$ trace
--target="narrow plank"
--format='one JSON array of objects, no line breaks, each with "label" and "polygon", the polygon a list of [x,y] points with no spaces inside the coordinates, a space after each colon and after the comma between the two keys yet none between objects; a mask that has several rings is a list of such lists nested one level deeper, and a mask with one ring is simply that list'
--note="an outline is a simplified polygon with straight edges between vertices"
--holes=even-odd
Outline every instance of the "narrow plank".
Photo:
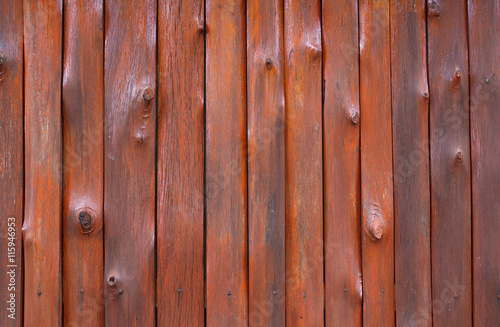
[{"label": "narrow plank", "polygon": [[0,183],[0,225],[0,248],[2,252],[0,256],[0,265],[3,270],[0,274],[0,297],[5,307],[0,311],[0,325],[7,327],[22,327],[23,310],[22,251],[22,237],[24,176],[23,109],[23,2],[19,0],[14,1],[0,0],[1,11],[0,16],[0,118]]},{"label": "narrow plank", "polygon": [[105,326],[155,326],[155,179],[156,99],[155,91],[156,83],[156,2],[152,0],[140,1],[108,0],[105,5],[105,159],[105,191],[104,195],[105,239]]},{"label": "narrow plank", "polygon": [[85,1],[81,0],[65,0],[64,5],[64,55],[63,78],[63,186],[63,282],[64,326],[104,326],[103,290],[104,284],[103,278],[104,269],[102,224],[103,226],[103,161],[104,71],[103,15],[104,5],[102,0]]},{"label": "narrow plank", "polygon": [[432,326],[431,293],[430,221],[429,149],[428,119],[429,95],[427,75],[426,28],[425,0],[408,0],[404,1],[390,0],[392,100],[393,163],[394,171],[395,270],[396,326]]},{"label": "narrow plank", "polygon": [[193,1],[161,0],[159,3],[158,36],[159,55],[158,116],[157,243],[157,282],[158,326],[204,326],[204,209],[203,194],[204,162],[204,2],[200,0]]},{"label": "narrow plank", "polygon": [[324,52],[323,57],[324,103],[323,123],[324,173],[325,285],[325,317],[327,326],[362,326],[362,302],[360,200],[360,156],[359,152],[360,140],[359,119],[360,115],[359,100],[359,56],[358,33],[358,0],[323,0],[322,15]]},{"label": "narrow plank", "polygon": [[250,326],[285,326],[285,127],[284,71],[283,62],[283,15],[284,5],[283,0],[258,0],[247,2],[247,44],[248,148],[248,165],[249,285],[249,318]]},{"label": "narrow plank", "polygon": [[361,203],[363,231],[362,236],[363,306],[363,326],[394,326],[394,243],[392,152],[391,103],[390,48],[389,0],[360,0],[360,85],[361,123]]},{"label": "narrow plank", "polygon": [[246,115],[246,28],[245,1],[237,0],[230,2],[222,0],[206,0],[206,21],[207,25],[206,48],[206,183],[206,264],[207,326],[246,326],[248,322],[248,269],[247,220],[247,168]]},{"label": "narrow plank", "polygon": [[61,86],[62,68],[62,1],[58,0],[47,3],[41,0],[25,0],[24,5],[25,103],[25,217],[23,225],[24,259],[24,325],[29,326],[62,326],[61,252],[62,172]]},{"label": "narrow plank", "polygon": [[472,326],[471,271],[471,221],[469,117],[469,91],[467,51],[467,24],[466,1],[441,0],[429,2],[428,7],[428,47],[430,98],[430,113],[431,199],[431,219],[433,326]]},{"label": "narrow plank", "polygon": [[500,144],[499,139],[500,113],[498,109],[500,105],[500,59],[498,55],[500,48],[500,5],[498,1],[472,0],[468,2],[469,25],[470,81],[470,118],[471,140],[472,180],[473,247],[473,295],[474,303],[473,308],[474,326],[480,327],[495,326],[500,326],[500,248],[498,244],[498,236],[500,232],[500,207],[498,203],[500,196],[500,176],[498,166],[500,159]]},{"label": "narrow plank", "polygon": [[322,123],[322,51],[321,28],[321,0],[285,0],[284,20],[285,60],[286,144],[286,299],[286,326],[324,326],[323,233],[323,202]]}]

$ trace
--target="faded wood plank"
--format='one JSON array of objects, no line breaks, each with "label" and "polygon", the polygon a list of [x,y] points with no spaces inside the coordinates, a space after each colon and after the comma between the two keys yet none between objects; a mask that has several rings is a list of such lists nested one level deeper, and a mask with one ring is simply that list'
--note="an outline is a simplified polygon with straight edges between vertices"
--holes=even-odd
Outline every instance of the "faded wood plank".
[{"label": "faded wood plank", "polygon": [[427,76],[426,28],[425,0],[391,0],[390,6],[391,18],[392,117],[394,184],[395,255],[395,282],[396,326],[432,326],[431,291],[430,224],[429,146],[428,120],[429,94]]},{"label": "faded wood plank", "polygon": [[24,325],[29,326],[62,326],[61,247],[62,181],[61,163],[62,145],[61,108],[62,43],[62,1],[58,0],[48,3],[38,0],[25,0],[24,4],[25,104],[25,217],[23,225],[24,249]]},{"label": "faded wood plank", "polygon": [[104,103],[104,68],[103,15],[104,5],[102,0],[87,1],[79,0],[66,0],[64,4],[64,56],[63,79],[63,178],[64,182],[63,197],[63,282],[64,322],[65,326],[104,326],[103,280],[104,268],[102,226],[103,228],[103,155]]},{"label": "faded wood plank", "polygon": [[229,2],[222,0],[206,0],[206,11],[207,33],[206,40],[206,183],[205,187],[206,201],[206,285],[207,305],[206,321],[208,326],[246,326],[248,322],[248,261],[247,226],[247,162],[246,119],[246,28],[245,1],[239,0]]},{"label": "faded wood plank", "polygon": [[469,128],[469,90],[468,81],[466,1],[441,0],[428,2],[428,40],[430,103],[431,205],[431,218],[433,326],[472,326],[471,279],[471,218]]},{"label": "faded wood plank", "polygon": [[470,118],[471,140],[472,180],[473,243],[473,295],[474,303],[473,308],[474,326],[480,327],[495,326],[500,326],[500,248],[498,244],[498,236],[500,232],[500,176],[499,172],[500,152],[500,139],[499,135],[500,117],[500,59],[498,55],[500,48],[500,5],[499,1],[472,0],[468,2],[469,25],[470,79]]},{"label": "faded wood plank", "polygon": [[361,204],[363,229],[362,240],[363,302],[363,326],[394,326],[394,241],[392,155],[390,52],[389,0],[360,0],[360,82],[361,126]]},{"label": "faded wood plank", "polygon": [[285,142],[285,115],[283,49],[283,15],[284,5],[283,0],[258,0],[247,2],[247,47],[248,139],[248,179],[249,259],[249,321],[251,326],[285,326]]},{"label": "faded wood plank", "polygon": [[23,198],[24,186],[23,99],[23,0],[12,1],[6,0],[0,0],[0,6],[1,10],[0,15],[0,156],[0,251],[0,265],[3,270],[0,274],[0,297],[4,306],[0,312],[0,326],[11,327],[22,326],[23,313],[22,246]]},{"label": "faded wood plank", "polygon": [[159,4],[159,28],[158,43],[159,49],[158,118],[157,241],[157,280],[158,326],[204,326],[204,204],[203,200],[204,158],[204,0],[191,1],[161,0]]},{"label": "faded wood plank", "polygon": [[323,0],[322,15],[324,56],[323,54],[324,108],[323,118],[324,180],[325,278],[325,317],[327,326],[362,326],[362,301],[360,203],[360,140],[359,119],[360,115],[359,100],[359,57],[358,34],[358,0]]},{"label": "faded wood plank", "polygon": [[285,50],[285,82],[286,128],[285,136],[286,152],[286,302],[286,326],[324,326],[323,236],[323,193],[322,128],[322,60],[321,19],[321,0],[302,1],[298,0],[285,0],[284,28]]},{"label": "faded wood plank", "polygon": [[105,183],[104,215],[105,219],[105,322],[107,326],[155,326],[155,152],[156,130],[156,103],[155,99],[156,71],[156,2],[152,0],[140,1],[108,0],[105,5]]}]

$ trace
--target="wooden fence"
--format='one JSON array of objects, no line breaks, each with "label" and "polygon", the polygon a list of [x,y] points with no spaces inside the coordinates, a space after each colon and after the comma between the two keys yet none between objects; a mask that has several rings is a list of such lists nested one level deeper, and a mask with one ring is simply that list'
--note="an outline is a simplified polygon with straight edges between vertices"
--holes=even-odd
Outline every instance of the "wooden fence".
[{"label": "wooden fence", "polygon": [[500,0],[51,0],[0,0],[0,263],[0,326],[325,326],[500,326]]}]

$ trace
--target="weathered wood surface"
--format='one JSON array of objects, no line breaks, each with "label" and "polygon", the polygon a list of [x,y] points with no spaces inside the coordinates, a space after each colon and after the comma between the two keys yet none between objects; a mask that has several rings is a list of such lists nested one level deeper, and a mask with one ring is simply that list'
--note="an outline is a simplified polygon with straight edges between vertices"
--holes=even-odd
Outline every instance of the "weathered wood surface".
[{"label": "weathered wood surface", "polygon": [[392,112],[394,191],[395,248],[395,296],[396,326],[432,326],[430,235],[430,207],[428,121],[429,94],[427,78],[426,21],[425,0],[405,1],[392,0],[390,4],[391,8],[391,61],[392,83]]},{"label": "weathered wood surface", "polygon": [[247,2],[247,102],[248,122],[247,126],[248,140],[248,209],[249,277],[249,326],[285,326],[285,145],[285,122],[283,25],[284,5],[283,0],[257,0]]},{"label": "weathered wood surface", "polygon": [[363,326],[394,326],[394,246],[393,193],[392,158],[391,99],[389,0],[361,0],[360,5],[360,94],[361,116],[361,201],[362,223],[362,261],[363,283]]},{"label": "weathered wood surface", "polygon": [[471,273],[471,191],[469,127],[469,87],[467,49],[467,14],[466,0],[457,1],[444,0],[430,2],[428,8],[428,36],[430,103],[430,128],[431,212],[432,276],[433,326],[472,326]]},{"label": "weathered wood surface", "polygon": [[25,216],[23,224],[24,262],[24,326],[62,326],[61,246],[62,174],[61,80],[62,74],[62,0],[53,1],[48,6],[44,1],[24,0],[24,48],[25,64],[24,68],[25,164]]},{"label": "weathered wood surface", "polygon": [[0,298],[4,307],[0,311],[0,326],[11,327],[17,327],[22,326],[23,312],[23,292],[22,271],[23,267],[22,246],[22,236],[24,185],[23,102],[23,0],[1,0],[0,5],[2,9],[0,13],[0,154],[0,251],[0,267],[4,270],[0,274]]},{"label": "weathered wood surface", "polygon": [[360,206],[360,138],[359,73],[358,17],[358,1],[348,0],[337,1],[331,0],[324,0],[322,8],[322,30],[324,50],[323,58],[324,100],[323,126],[324,180],[325,288],[325,326],[362,326],[362,296]]},{"label": "weathered wood surface", "polygon": [[110,0],[105,3],[105,91],[104,168],[105,176],[104,215],[105,271],[104,275],[105,289],[105,326],[154,326],[156,321],[155,308],[155,197],[156,90],[156,0],[139,1]]},{"label": "weathered wood surface", "polygon": [[[500,197],[498,88],[499,2],[483,0],[231,0],[89,0],[0,0],[0,262],[5,269],[12,251],[8,233],[16,230],[16,321],[8,317],[7,304],[0,312],[0,326],[156,326],[472,326],[497,326],[500,322],[500,251],[496,239],[500,229],[498,201]],[[10,277],[5,270],[0,271],[0,301],[8,300]]]},{"label": "weathered wood surface", "polygon": [[322,129],[322,51],[321,28],[321,0],[302,1],[298,0],[285,0],[284,20],[286,130],[285,134],[286,154],[286,315],[286,326],[319,326],[324,324],[324,285],[323,270],[324,264],[323,241],[323,196]]},{"label": "weathered wood surface", "polygon": [[103,1],[66,0],[64,4],[64,55],[62,97],[63,133],[63,249],[63,286],[64,326],[104,326],[103,277],[104,270],[103,217],[103,144],[104,112],[104,77],[103,60],[104,56],[103,29],[103,16],[104,6]]},{"label": "weathered wood surface", "polygon": [[473,311],[474,327],[500,326],[500,247],[498,241],[500,230],[500,171],[499,167],[500,157],[500,139],[499,135],[500,117],[500,57],[498,56],[500,48],[500,5],[499,1],[473,0],[468,2],[469,26],[470,108],[471,147],[472,174],[473,260]]},{"label": "weathered wood surface", "polygon": [[203,326],[205,297],[204,284],[204,204],[203,200],[204,164],[204,0],[191,1],[159,0],[158,35],[158,140],[157,211],[157,286],[158,326]]},{"label": "weathered wood surface", "polygon": [[206,170],[205,184],[206,222],[206,321],[208,326],[246,326],[248,322],[248,263],[247,222],[247,170],[246,95],[246,28],[245,1],[239,0],[228,2],[221,0],[206,0],[206,22],[207,26],[206,45],[206,146],[205,154]]}]

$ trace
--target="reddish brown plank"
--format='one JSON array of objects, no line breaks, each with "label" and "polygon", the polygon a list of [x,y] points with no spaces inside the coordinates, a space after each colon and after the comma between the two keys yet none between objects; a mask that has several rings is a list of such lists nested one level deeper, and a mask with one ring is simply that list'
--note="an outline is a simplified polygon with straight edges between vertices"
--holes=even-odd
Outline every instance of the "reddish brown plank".
[{"label": "reddish brown plank", "polygon": [[324,104],[323,123],[324,173],[325,283],[325,317],[327,326],[362,326],[362,286],[361,267],[360,190],[359,119],[360,115],[359,100],[359,59],[358,36],[358,0],[323,0],[322,14],[323,31],[322,29],[324,52],[323,58]]},{"label": "reddish brown plank", "polygon": [[433,307],[433,326],[472,326],[471,279],[471,218],[469,128],[469,94],[468,81],[466,1],[441,0],[428,2],[428,50],[430,97],[430,118],[431,194],[432,291]]},{"label": "reddish brown plank", "polygon": [[361,129],[361,203],[363,231],[362,236],[363,307],[363,326],[394,326],[394,242],[392,154],[390,51],[389,0],[360,0],[360,81]]},{"label": "reddish brown plank", "polygon": [[286,326],[324,326],[323,236],[323,202],[322,123],[322,51],[321,28],[321,0],[285,0],[284,21],[285,58],[286,146],[286,298]]},{"label": "reddish brown plank", "polygon": [[107,326],[155,326],[155,179],[156,99],[155,91],[156,79],[156,2],[152,0],[140,1],[108,0],[105,4],[105,159],[105,192],[104,201],[105,245],[105,322]]},{"label": "reddish brown plank", "polygon": [[103,156],[104,77],[103,62],[104,57],[103,26],[103,1],[66,0],[64,4],[64,55],[63,78],[63,178],[64,182],[63,197],[63,282],[64,326],[104,326],[103,290],[103,267],[104,263],[102,226],[103,222]]},{"label": "reddish brown plank", "polygon": [[432,326],[431,293],[430,221],[429,151],[428,136],[428,118],[429,94],[427,78],[426,37],[426,23],[425,0],[390,1],[391,40],[392,110],[394,189],[395,251],[395,283],[396,325],[401,326]]},{"label": "reddish brown plank", "polygon": [[2,9],[0,16],[0,155],[0,237],[0,265],[3,269],[0,273],[0,298],[5,306],[0,312],[0,326],[11,327],[22,326],[23,310],[22,293],[23,289],[22,272],[22,231],[23,213],[24,167],[23,153],[24,149],[23,138],[23,2],[19,0],[13,1],[1,0],[0,5]]},{"label": "reddish brown plank", "polygon": [[25,217],[23,225],[24,249],[24,277],[25,281],[24,294],[24,325],[29,326],[62,326],[61,257],[62,167],[61,159],[62,149],[61,106],[62,46],[62,0],[48,2],[37,0],[25,0],[24,4],[25,104]]},{"label": "reddish brown plank", "polygon": [[249,278],[249,318],[250,326],[285,326],[285,142],[285,115],[283,49],[283,14],[284,4],[282,0],[258,0],[247,2],[247,45],[248,147],[248,160]]},{"label": "reddish brown plank", "polygon": [[239,0],[229,2],[222,0],[206,0],[206,9],[207,33],[206,40],[206,182],[205,188],[206,196],[206,230],[207,326],[244,326],[248,324],[248,283],[247,206],[246,77],[246,28],[245,1]]},{"label": "reddish brown plank", "polygon": [[204,224],[203,209],[204,142],[204,2],[200,0],[192,1],[163,0],[159,1],[159,39],[158,128],[157,231],[157,282],[158,326],[204,326]]},{"label": "reddish brown plank", "polygon": [[469,23],[470,79],[470,118],[471,140],[472,180],[473,245],[473,293],[474,304],[473,309],[474,327],[500,326],[500,248],[498,244],[498,236],[500,232],[500,207],[498,203],[500,196],[500,175],[499,171],[500,153],[499,131],[500,121],[500,91],[500,59],[498,55],[500,48],[500,5],[499,1],[471,0],[468,4]]}]

